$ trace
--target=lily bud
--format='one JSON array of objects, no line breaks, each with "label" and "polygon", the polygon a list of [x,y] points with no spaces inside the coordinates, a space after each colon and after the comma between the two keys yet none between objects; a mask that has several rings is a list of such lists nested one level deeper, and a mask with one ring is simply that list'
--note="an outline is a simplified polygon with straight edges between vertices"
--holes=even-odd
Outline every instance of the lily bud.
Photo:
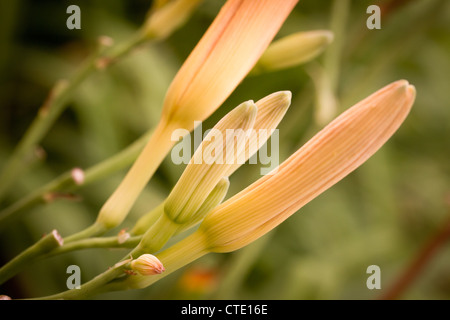
[{"label": "lily bud", "polygon": [[190,17],[192,13],[203,0],[175,0],[159,5],[158,5],[156,9],[151,11],[149,16],[144,25],[142,31],[146,37],[150,38],[163,39],[169,36],[177,28],[184,23]]},{"label": "lily bud", "polygon": [[[217,207],[207,215],[196,231],[181,241],[159,253],[158,257],[168,267],[165,275],[174,271],[210,252],[228,252],[236,250],[252,242],[273,229],[307,203],[350,173],[363,163],[381,147],[396,131],[409,113],[415,98],[415,88],[402,79],[384,87],[346,111],[328,125],[282,164],[275,174],[262,177],[250,186]],[[125,278],[121,284],[122,288],[143,288],[159,280],[162,276],[149,278],[137,276]]]},{"label": "lily bud", "polygon": [[[219,181],[219,182],[214,189],[210,193],[207,198],[198,210],[194,215],[193,220],[189,224],[180,226],[176,233],[178,233],[189,228],[199,222],[205,215],[222,202],[228,190],[229,186],[229,180],[226,176]],[[131,232],[132,234],[136,235],[140,235],[145,233],[160,217],[164,212],[164,202],[157,207],[140,218],[136,223]]]},{"label": "lily bud", "polygon": [[292,93],[289,91],[280,91],[271,94],[261,99],[255,103],[258,109],[257,117],[250,136],[247,140],[245,147],[237,158],[241,160],[235,163],[229,170],[226,175],[231,176],[237,169],[260,149],[264,145],[285,115],[291,103]]},{"label": "lily bud", "polygon": [[225,197],[229,188],[230,184],[228,177],[223,177],[216,186],[211,192],[203,203],[197,211],[192,217],[189,223],[186,223],[181,226],[177,232],[178,233],[182,231],[186,230],[200,222],[207,214],[221,203]]},{"label": "lily bud", "polygon": [[297,2],[297,0],[260,0],[256,1],[236,0],[228,0],[222,8],[215,20],[182,66],[169,88],[165,99],[162,117],[168,122],[176,122],[182,127],[189,130],[193,129],[193,121],[202,121],[214,112],[225,100],[253,67],[267,47]]},{"label": "lily bud", "polygon": [[127,174],[118,187],[102,207],[95,223],[95,229],[100,233],[119,225],[125,218],[137,198],[159,165],[173,145],[171,138],[172,131],[180,127],[189,130],[193,129],[195,121],[202,121],[212,114],[225,100],[248,73],[265,50],[285,20],[299,0],[260,0],[256,1],[238,0],[228,0],[222,8],[218,15],[180,69],[171,84],[165,97],[161,119],[151,138]]},{"label": "lily bud", "polygon": [[316,31],[299,32],[282,38],[272,43],[263,54],[253,69],[254,72],[263,71],[270,71],[288,68],[308,62],[318,56],[333,40],[333,33],[326,30],[314,30]]},{"label": "lily bud", "polygon": [[194,154],[190,163],[186,168],[179,180],[166,200],[164,210],[167,216],[176,223],[181,224],[188,222],[191,218],[193,214],[197,211],[221,178],[225,176],[229,170],[237,161],[237,156],[244,150],[248,134],[248,130],[253,128],[256,118],[257,112],[257,108],[253,101],[247,101],[235,108],[219,121],[205,138]]},{"label": "lily bud", "polygon": [[204,233],[212,252],[227,252],[236,250],[250,243],[274,228],[307,203],[350,173],[363,163],[379,149],[393,134],[397,130],[408,114],[415,99],[415,88],[402,80],[388,85],[357,104],[342,114],[328,125],[281,165],[274,175],[265,176],[212,211],[201,224],[198,232]]},{"label": "lily bud", "polygon": [[139,274],[144,276],[155,275],[160,274],[165,271],[165,269],[163,265],[158,258],[153,255],[149,254],[144,254],[139,257],[139,258],[134,260],[130,262],[131,269]]},{"label": "lily bud", "polygon": [[198,212],[202,205],[236,160],[236,156],[244,149],[249,130],[253,127],[256,117],[257,109],[253,101],[247,101],[235,108],[219,121],[201,143],[182,175],[164,203],[164,211],[152,227],[146,231],[133,254],[147,252],[156,252],[182,227],[189,225],[194,221],[199,221]]}]

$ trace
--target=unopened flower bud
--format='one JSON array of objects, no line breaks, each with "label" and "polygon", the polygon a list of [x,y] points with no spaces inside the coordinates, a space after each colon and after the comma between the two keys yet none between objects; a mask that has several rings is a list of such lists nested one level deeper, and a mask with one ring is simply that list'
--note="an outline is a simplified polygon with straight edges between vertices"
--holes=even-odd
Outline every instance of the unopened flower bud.
[{"label": "unopened flower bud", "polygon": [[[189,56],[173,80],[166,94],[160,121],[150,139],[123,180],[101,209],[96,222],[96,229],[107,230],[115,227],[123,221],[139,195],[173,144],[171,140],[172,132],[177,128],[183,128],[190,131],[194,128],[195,121],[202,121],[208,117],[223,103],[252,68],[273,39],[283,23],[296,4],[299,0],[262,0],[254,1],[228,0],[224,5],[213,22]],[[186,5],[197,1],[176,0],[173,5],[182,3]],[[173,3],[170,2],[157,10],[162,10]],[[166,24],[168,19],[163,19]],[[178,19],[175,14],[174,19]]]},{"label": "unopened flower bud", "polygon": [[130,237],[130,234],[124,229],[123,229],[118,233],[117,240],[119,244],[121,244],[125,243]]},{"label": "unopened flower bud", "polygon": [[158,258],[153,255],[149,254],[144,254],[139,257],[139,258],[132,261],[130,265],[132,270],[135,271],[141,275],[147,276],[148,275],[153,275],[160,274],[166,270]]},{"label": "unopened flower bud", "polygon": [[315,30],[317,31],[299,32],[282,38],[272,43],[263,54],[252,71],[257,72],[262,70],[269,71],[288,68],[302,64],[310,61],[319,55],[333,40],[333,33],[326,30]]},{"label": "unopened flower bud", "polygon": [[245,149],[246,141],[248,137],[249,129],[252,129],[256,119],[257,113],[257,108],[253,101],[247,101],[238,106],[221,119],[206,137],[194,154],[192,163],[188,165],[177,183],[168,197],[164,209],[166,215],[173,221],[179,224],[189,222],[213,189],[222,177],[226,176],[231,167],[233,167],[237,161],[237,156]]},{"label": "unopened flower bud", "polygon": [[161,5],[157,5],[155,9],[151,11],[149,16],[143,27],[143,32],[146,37],[161,39],[168,37],[172,32],[183,24],[191,15],[200,3],[203,0],[175,0]]},{"label": "unopened flower bud", "polygon": [[81,185],[83,184],[85,179],[85,175],[84,171],[80,168],[75,168],[71,170],[71,174],[72,178],[76,185]]}]

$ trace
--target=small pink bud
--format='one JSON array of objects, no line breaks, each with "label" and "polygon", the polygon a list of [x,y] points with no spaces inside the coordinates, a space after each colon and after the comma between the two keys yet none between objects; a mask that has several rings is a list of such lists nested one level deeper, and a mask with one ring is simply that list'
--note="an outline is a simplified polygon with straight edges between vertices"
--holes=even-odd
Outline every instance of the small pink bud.
[{"label": "small pink bud", "polygon": [[85,179],[85,175],[83,170],[79,168],[74,168],[73,170],[72,168],[71,174],[72,178],[77,185],[81,185],[83,184]]},{"label": "small pink bud", "polygon": [[114,41],[111,37],[105,36],[103,35],[98,38],[98,41],[101,46],[108,47],[112,47],[114,45]]},{"label": "small pink bud", "polygon": [[125,242],[130,238],[130,234],[124,229],[122,229],[118,234],[118,243],[121,244]]},{"label": "small pink bud", "polygon": [[153,275],[160,274],[166,270],[158,258],[153,255],[149,254],[143,254],[138,258],[132,261],[131,264],[131,269],[142,275]]}]

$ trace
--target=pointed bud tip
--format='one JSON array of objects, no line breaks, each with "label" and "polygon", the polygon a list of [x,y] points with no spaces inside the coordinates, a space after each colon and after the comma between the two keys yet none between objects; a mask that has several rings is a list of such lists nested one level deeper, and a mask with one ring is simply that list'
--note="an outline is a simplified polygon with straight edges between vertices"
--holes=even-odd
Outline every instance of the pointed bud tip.
[{"label": "pointed bud tip", "polygon": [[326,30],[322,30],[324,31],[321,31],[323,39],[324,39],[326,44],[331,44],[334,40],[334,33],[330,31]]},{"label": "pointed bud tip", "polygon": [[416,93],[416,89],[414,85],[411,85],[407,80],[401,79],[403,80],[399,80],[393,83],[393,86],[397,88],[397,90],[401,90],[402,93],[406,94],[406,98],[412,102],[415,100]]},{"label": "pointed bud tip", "polygon": [[58,232],[56,229],[51,232],[54,238],[57,242],[60,245],[58,246],[63,246],[64,242],[64,241],[62,237]]},{"label": "pointed bud tip", "polygon": [[286,102],[286,103],[290,104],[292,99],[292,92],[288,90],[284,90],[286,91],[282,91],[278,92],[279,95],[281,99],[285,100]]},{"label": "pointed bud tip", "polygon": [[245,121],[247,121],[243,119],[249,119],[256,118],[256,115],[258,111],[258,107],[256,105],[253,100],[249,100],[242,103],[233,110],[230,112],[236,112],[235,115],[236,115],[241,119]]},{"label": "pointed bud tip", "polygon": [[222,177],[219,181],[217,185],[218,186],[222,187],[229,186],[230,183],[229,178],[228,176],[223,176],[225,177]]},{"label": "pointed bud tip", "polygon": [[416,95],[416,89],[414,85],[409,85],[407,91],[408,89],[408,93],[412,96],[411,97],[414,99]]},{"label": "pointed bud tip", "polygon": [[283,90],[285,91],[280,91],[273,93],[258,101],[260,103],[266,103],[268,102],[276,104],[277,108],[286,108],[286,109],[290,106],[292,98],[292,92],[288,90]]},{"label": "pointed bud tip", "polygon": [[165,269],[163,265],[159,259],[155,256],[150,254],[143,254],[138,258],[132,261],[131,264],[131,269],[134,271],[138,272],[140,274],[145,276],[150,275],[155,275],[160,274],[165,271]]},{"label": "pointed bud tip", "polygon": [[76,185],[81,185],[84,183],[85,179],[85,175],[84,171],[80,168],[73,168],[71,171],[71,176]]},{"label": "pointed bud tip", "polygon": [[245,102],[244,102],[236,108],[239,108],[240,112],[250,115],[253,113],[257,112],[257,107],[255,104],[253,100],[249,100]]}]

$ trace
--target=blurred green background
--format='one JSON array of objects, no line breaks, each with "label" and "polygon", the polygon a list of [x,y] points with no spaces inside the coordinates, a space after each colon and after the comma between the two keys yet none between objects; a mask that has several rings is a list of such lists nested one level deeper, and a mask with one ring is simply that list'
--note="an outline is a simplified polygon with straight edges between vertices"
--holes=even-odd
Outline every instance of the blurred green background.
[{"label": "blurred green background", "polygon": [[[202,125],[205,131],[227,112],[244,100],[257,100],[277,90],[292,90],[293,103],[280,126],[280,162],[288,157],[325,124],[316,121],[318,88],[311,75],[323,74],[331,76],[329,89],[336,95],[337,107],[329,115],[330,119],[371,93],[396,80],[406,79],[417,88],[417,98],[411,113],[399,130],[380,151],[353,173],[310,203],[269,234],[247,247],[229,254],[209,254],[146,289],[100,295],[96,299],[373,299],[382,298],[405,273],[427,244],[438,236],[450,217],[450,2],[446,0],[321,1],[301,0],[279,32],[277,38],[298,31],[329,29],[335,33],[335,40],[320,57],[305,65],[246,78],[224,104]],[[204,0],[185,25],[164,41],[143,45],[107,69],[92,74],[71,97],[67,108],[39,145],[44,157],[32,158],[0,204],[0,211],[73,167],[87,168],[119,152],[157,123],[165,93],[174,75],[223,5],[224,0]],[[57,80],[70,77],[94,49],[97,37],[107,35],[119,43],[128,40],[143,22],[152,2],[148,0],[120,0],[50,1],[14,0],[0,2],[0,169],[19,141]],[[2,265],[54,228],[65,237],[93,223],[99,209],[124,176],[125,169],[75,190],[75,201],[61,199],[48,204],[28,207],[18,218],[0,226],[0,261]],[[66,289],[67,265],[80,265],[83,283],[103,271],[123,256],[124,250],[87,249],[36,262],[1,287],[0,292],[15,298],[34,297],[52,294]],[[450,299],[450,236],[448,231],[437,249],[420,259],[424,267],[395,298],[401,299]],[[184,168],[173,164],[168,156],[136,204],[123,227],[131,227],[138,216],[154,207],[168,195]],[[246,164],[232,176],[229,197],[259,178],[259,166]],[[367,6],[377,3],[382,9],[381,30],[369,30],[366,26]],[[81,8],[81,30],[68,30],[66,8],[75,3]],[[381,270],[381,290],[369,290],[366,286],[368,265],[378,265]]]}]

